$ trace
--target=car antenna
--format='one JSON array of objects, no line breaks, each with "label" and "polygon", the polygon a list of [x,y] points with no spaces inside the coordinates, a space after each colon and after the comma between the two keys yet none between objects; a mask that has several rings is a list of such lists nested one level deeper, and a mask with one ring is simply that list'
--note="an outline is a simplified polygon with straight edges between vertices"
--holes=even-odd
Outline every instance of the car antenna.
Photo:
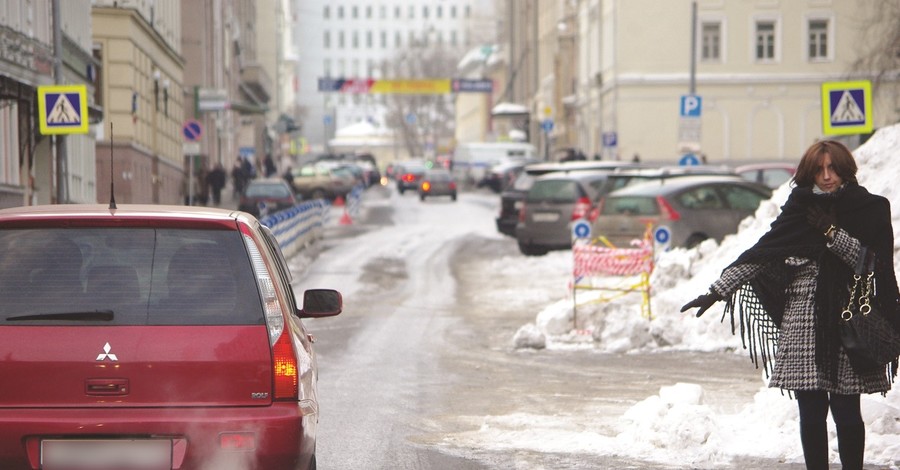
[{"label": "car antenna", "polygon": [[117,208],[114,195],[114,189],[113,154],[113,124],[111,120],[110,125],[110,196],[109,209],[113,210]]}]

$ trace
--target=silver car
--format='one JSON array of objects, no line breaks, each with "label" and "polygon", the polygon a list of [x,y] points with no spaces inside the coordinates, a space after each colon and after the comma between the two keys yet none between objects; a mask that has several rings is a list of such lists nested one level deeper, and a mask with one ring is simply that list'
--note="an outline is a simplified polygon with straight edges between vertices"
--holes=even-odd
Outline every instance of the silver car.
[{"label": "silver car", "polygon": [[602,194],[608,190],[610,171],[575,171],[573,172],[554,172],[538,177],[525,196],[516,228],[516,236],[520,252],[526,255],[542,255],[551,250],[571,248],[571,232],[572,222],[581,219],[591,220],[597,215],[596,204]]},{"label": "silver car", "polygon": [[614,246],[628,246],[632,240],[641,238],[649,228],[655,231],[659,227],[667,227],[669,237],[668,244],[672,247],[692,247],[709,238],[721,241],[724,236],[736,232],[741,220],[753,214],[761,202],[770,198],[772,190],[764,185],[746,181],[738,176],[718,175],[689,176],[636,184],[611,192],[601,200],[599,215],[592,225],[593,237],[603,237]]}]

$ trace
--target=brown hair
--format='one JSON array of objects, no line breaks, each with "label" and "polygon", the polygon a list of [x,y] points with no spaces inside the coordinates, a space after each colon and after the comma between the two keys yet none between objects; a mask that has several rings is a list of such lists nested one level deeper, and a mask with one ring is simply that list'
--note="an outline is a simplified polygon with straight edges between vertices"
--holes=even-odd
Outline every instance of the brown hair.
[{"label": "brown hair", "polygon": [[814,185],[816,176],[821,168],[821,161],[825,154],[830,155],[833,168],[836,174],[845,182],[857,183],[856,175],[857,171],[857,165],[851,151],[843,144],[837,141],[829,140],[824,140],[812,144],[806,151],[799,163],[793,179],[794,184],[799,187]]}]

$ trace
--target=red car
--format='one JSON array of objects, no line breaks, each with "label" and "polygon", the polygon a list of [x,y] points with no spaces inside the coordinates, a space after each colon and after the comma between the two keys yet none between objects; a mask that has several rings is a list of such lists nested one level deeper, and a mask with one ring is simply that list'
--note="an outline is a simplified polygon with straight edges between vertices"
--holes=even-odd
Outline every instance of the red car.
[{"label": "red car", "polygon": [[302,318],[337,316],[343,307],[340,293],[326,288],[305,291],[302,308],[291,287],[291,274],[271,232],[245,213],[221,209],[160,206],[51,205],[0,210],[0,391],[0,469],[170,469],[185,470],[219,468],[264,469],[314,469],[318,414],[316,356]]}]

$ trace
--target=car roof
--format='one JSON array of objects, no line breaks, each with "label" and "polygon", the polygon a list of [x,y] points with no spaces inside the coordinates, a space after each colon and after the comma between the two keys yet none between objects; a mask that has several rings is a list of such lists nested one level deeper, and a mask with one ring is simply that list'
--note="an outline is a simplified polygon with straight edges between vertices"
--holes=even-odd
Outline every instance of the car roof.
[{"label": "car roof", "polygon": [[739,172],[766,169],[784,169],[789,171],[793,174],[796,170],[797,164],[785,162],[764,162],[762,163],[755,163],[742,165],[735,167],[734,172]]},{"label": "car roof", "polygon": [[632,163],[616,161],[600,161],[580,160],[578,161],[556,162],[547,162],[530,164],[525,167],[525,172],[534,175],[542,174],[551,172],[566,171],[593,170],[604,170],[611,171],[617,168],[637,168],[638,166]]},{"label": "car roof", "polygon": [[770,194],[772,189],[756,183],[750,182],[736,175],[693,175],[674,178],[669,178],[637,183],[616,190],[609,194],[610,197],[627,196],[652,196],[670,194],[691,187],[702,184],[715,183],[733,183],[750,188],[754,188]]},{"label": "car roof", "polygon": [[605,179],[609,177],[611,173],[607,171],[599,170],[580,170],[578,171],[574,171],[552,172],[536,176],[535,178],[535,182],[550,180],[577,180],[581,181],[592,180]]},{"label": "car roof", "polygon": [[114,225],[119,223],[151,226],[155,222],[165,222],[215,225],[235,228],[238,220],[249,223],[254,219],[251,215],[235,210],[198,206],[126,204],[117,205],[116,209],[110,209],[107,204],[47,204],[49,205],[22,206],[0,210],[0,227],[30,226],[37,222],[50,222],[47,226],[57,226],[54,222],[71,225],[78,225],[78,221],[91,222],[104,221]]}]

